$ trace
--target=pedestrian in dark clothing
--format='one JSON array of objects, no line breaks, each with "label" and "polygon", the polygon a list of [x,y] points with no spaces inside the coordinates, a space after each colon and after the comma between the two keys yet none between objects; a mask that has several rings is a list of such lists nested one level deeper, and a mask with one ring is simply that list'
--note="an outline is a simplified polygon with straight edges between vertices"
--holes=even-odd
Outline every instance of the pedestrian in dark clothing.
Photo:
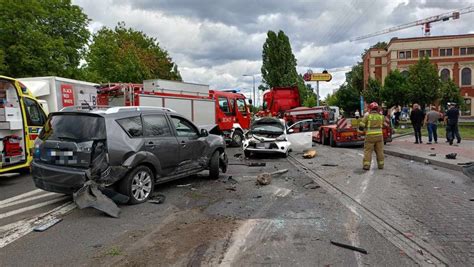
[{"label": "pedestrian in dark clothing", "polygon": [[423,111],[421,111],[420,107],[417,103],[413,105],[413,110],[411,111],[410,118],[413,128],[414,128],[415,138],[416,139],[415,144],[422,143],[421,130],[423,123],[424,119],[424,115]]},{"label": "pedestrian in dark clothing", "polygon": [[399,125],[399,124],[401,113],[399,109],[400,108],[397,108],[394,114],[395,127],[398,127]]},{"label": "pedestrian in dark clothing", "polygon": [[458,139],[457,140],[457,144],[461,142],[461,138],[459,132],[458,125],[458,121],[460,114],[459,110],[456,108],[455,103],[448,103],[449,108],[447,112],[445,117],[446,129],[447,137],[450,145],[454,144],[453,143],[454,138]]}]

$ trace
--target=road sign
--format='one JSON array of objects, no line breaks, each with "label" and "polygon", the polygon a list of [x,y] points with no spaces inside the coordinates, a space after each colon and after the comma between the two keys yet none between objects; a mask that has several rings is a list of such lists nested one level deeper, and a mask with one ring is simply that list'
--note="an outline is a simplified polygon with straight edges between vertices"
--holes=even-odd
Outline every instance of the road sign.
[{"label": "road sign", "polygon": [[326,72],[321,72],[323,73],[305,73],[303,77],[304,80],[307,81],[324,81],[328,82],[331,81],[332,77],[332,75]]}]

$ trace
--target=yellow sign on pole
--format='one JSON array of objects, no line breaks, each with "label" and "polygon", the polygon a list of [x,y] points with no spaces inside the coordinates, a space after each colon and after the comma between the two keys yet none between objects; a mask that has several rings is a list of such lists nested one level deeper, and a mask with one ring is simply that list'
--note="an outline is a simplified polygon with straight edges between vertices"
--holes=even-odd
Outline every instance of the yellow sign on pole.
[{"label": "yellow sign on pole", "polygon": [[304,76],[304,80],[307,81],[324,81],[328,82],[331,81],[332,77],[332,75],[328,73],[315,73],[309,74],[311,73],[306,73]]}]

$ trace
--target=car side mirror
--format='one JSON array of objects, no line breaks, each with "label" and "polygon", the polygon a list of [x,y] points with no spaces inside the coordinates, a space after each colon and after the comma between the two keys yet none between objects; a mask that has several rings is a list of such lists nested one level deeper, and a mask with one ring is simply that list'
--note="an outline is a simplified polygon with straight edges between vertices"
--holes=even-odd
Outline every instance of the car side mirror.
[{"label": "car side mirror", "polygon": [[248,102],[251,106],[253,103],[252,99],[249,99]]},{"label": "car side mirror", "polygon": [[209,134],[207,130],[205,129],[201,129],[200,136],[203,137],[207,137]]},{"label": "car side mirror", "polygon": [[290,133],[294,133],[294,129],[290,129],[289,128],[288,133],[292,134]]}]

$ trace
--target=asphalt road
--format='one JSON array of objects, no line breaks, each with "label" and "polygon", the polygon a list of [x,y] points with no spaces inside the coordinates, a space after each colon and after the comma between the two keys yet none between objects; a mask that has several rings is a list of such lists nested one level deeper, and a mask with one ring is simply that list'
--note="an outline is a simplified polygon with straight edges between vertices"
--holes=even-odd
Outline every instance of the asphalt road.
[{"label": "asphalt road", "polygon": [[[375,265],[408,266],[426,263],[472,265],[473,259],[473,202],[468,199],[473,197],[472,182],[459,173],[423,165],[388,156],[385,170],[360,171],[360,149],[335,149],[317,146],[318,157],[306,161],[297,153],[288,159],[276,158],[269,159],[259,158],[250,161],[266,162],[266,167],[251,167],[240,165],[249,161],[232,156],[240,151],[236,149],[228,149],[231,163],[228,173],[216,181],[207,180],[207,173],[158,186],[155,190],[167,197],[163,204],[146,203],[133,206],[122,206],[121,218],[113,219],[93,209],[77,210],[67,197],[36,190],[28,175],[0,179],[0,266],[98,265],[193,266],[251,266],[260,265],[283,266],[348,266]],[[30,232],[33,221],[48,219],[37,216],[52,213],[64,220],[44,232]],[[256,174],[288,168],[288,173],[274,177],[270,185],[260,187],[254,183]],[[366,249],[367,255],[330,244],[330,240]],[[323,167],[322,163],[337,163],[337,167]],[[306,188],[316,183],[322,187],[313,189]]]}]

